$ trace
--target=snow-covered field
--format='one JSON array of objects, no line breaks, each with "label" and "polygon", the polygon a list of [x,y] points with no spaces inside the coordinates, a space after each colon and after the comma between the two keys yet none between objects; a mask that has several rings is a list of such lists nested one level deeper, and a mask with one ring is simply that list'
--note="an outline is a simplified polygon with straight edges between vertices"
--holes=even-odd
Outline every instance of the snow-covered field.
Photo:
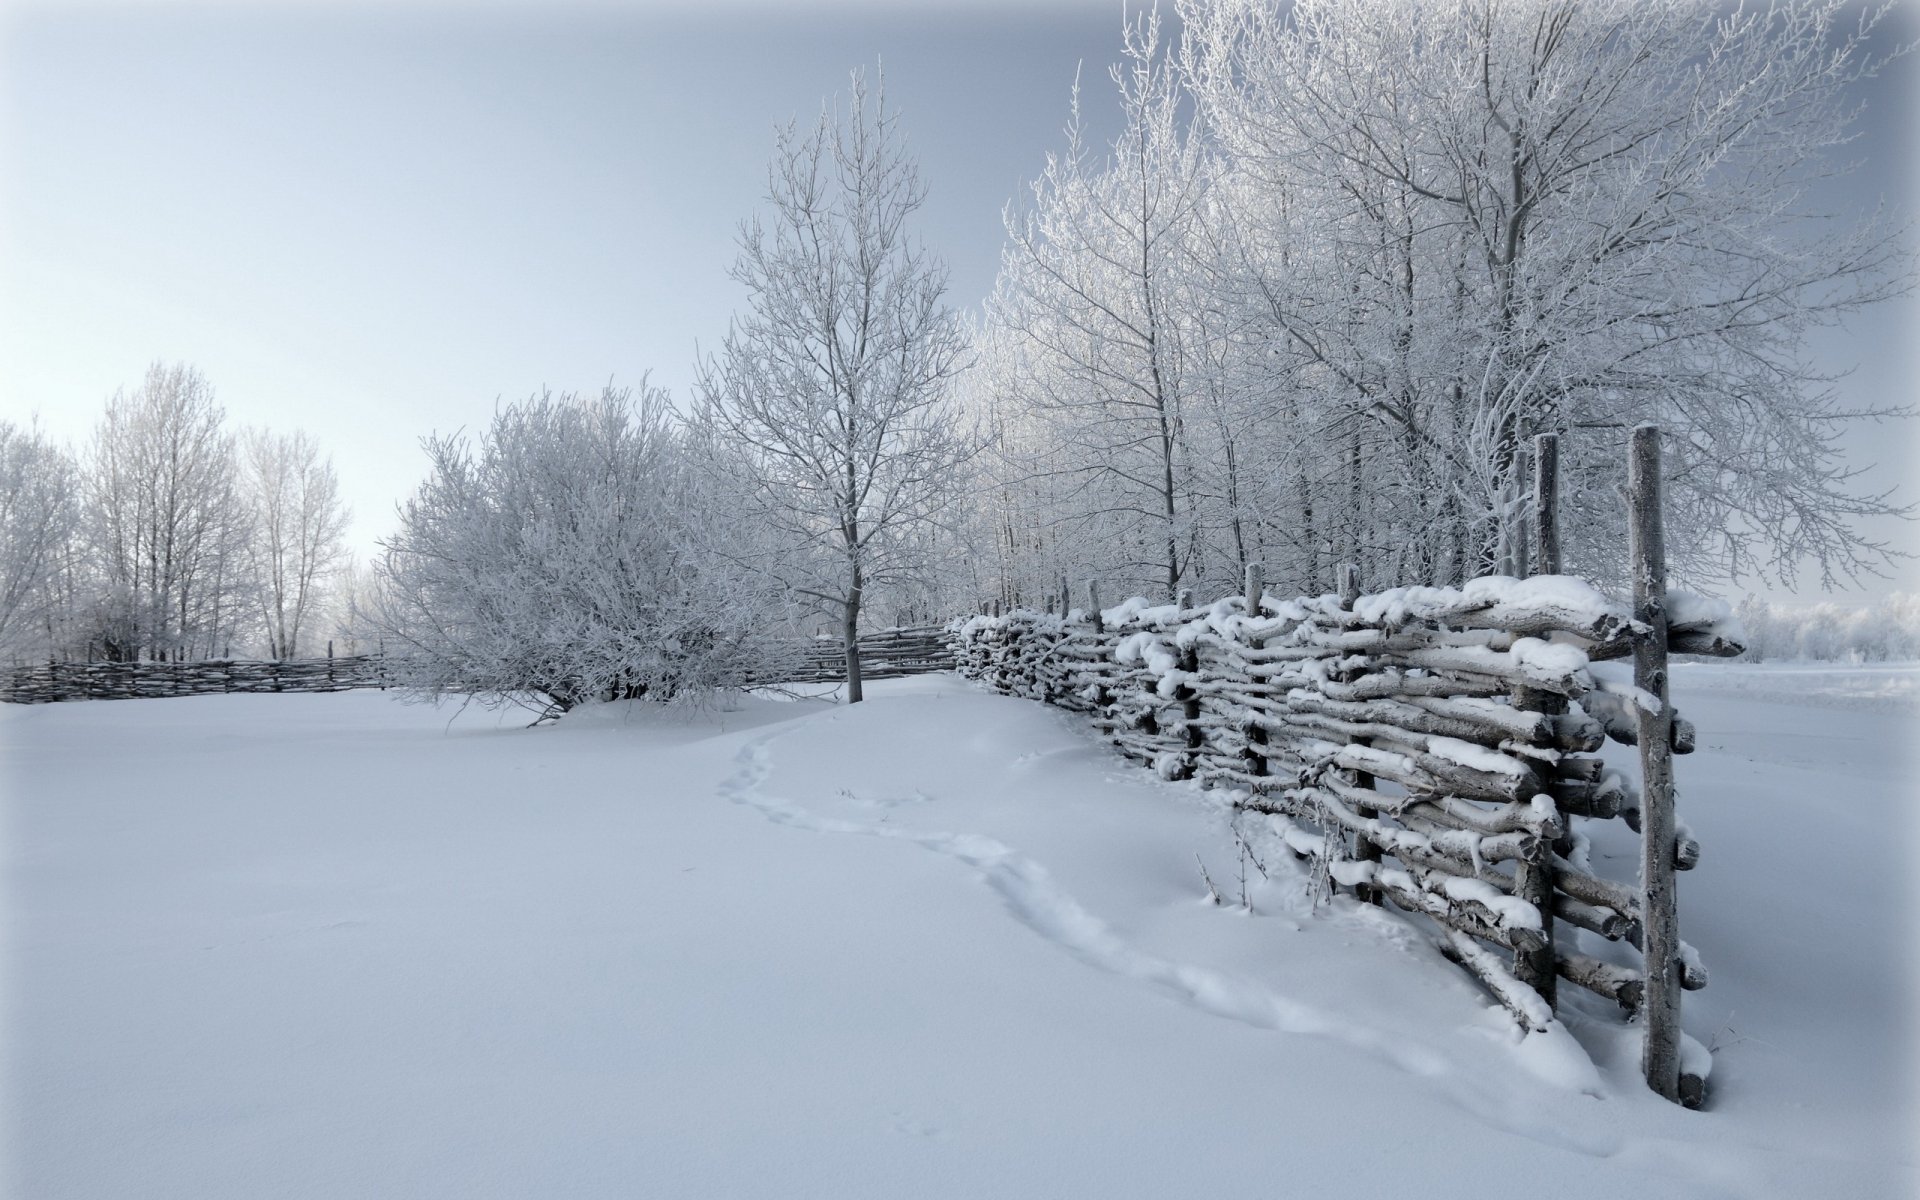
[{"label": "snow-covered field", "polygon": [[[1210,796],[1121,764],[1071,716],[940,676],[878,683],[862,707],[762,698],[689,718],[609,706],[530,730],[523,715],[406,706],[379,692],[73,704],[0,710],[6,783],[6,1157],[18,1197],[968,1197],[1882,1197],[1920,1193],[1914,1146],[1913,672],[1826,670],[1809,705],[1794,667],[1680,667],[1675,697],[1699,728],[1700,752],[1678,762],[1683,812],[1706,856],[1682,881],[1682,927],[1713,973],[1709,989],[1686,997],[1689,1031],[1717,1048],[1710,1110],[1691,1114],[1653,1098],[1635,1079],[1633,1035],[1597,1006],[1568,1012],[1566,1032],[1520,1042],[1484,994],[1401,919],[1342,900],[1314,912],[1294,866],[1274,862],[1243,913],[1234,841]],[[1595,850],[1631,873],[1625,829]],[[1205,905],[1196,854],[1230,901]]]}]

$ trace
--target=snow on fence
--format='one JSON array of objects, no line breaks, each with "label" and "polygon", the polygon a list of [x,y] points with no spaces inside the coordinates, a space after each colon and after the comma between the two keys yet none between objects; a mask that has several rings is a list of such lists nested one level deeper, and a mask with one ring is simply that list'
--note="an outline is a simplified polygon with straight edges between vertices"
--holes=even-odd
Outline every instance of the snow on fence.
[{"label": "snow on fence", "polygon": [[[329,657],[281,661],[224,659],[175,662],[51,662],[0,670],[0,702],[39,703],[92,699],[151,698],[230,693],[323,692],[388,686],[389,680],[380,655]],[[864,678],[871,679],[954,669],[953,647],[944,626],[882,630],[859,638]],[[794,654],[759,682],[821,683],[845,680],[844,652],[838,639],[810,639],[794,644]]]},{"label": "snow on fence", "polygon": [[[1479,978],[1528,1032],[1552,1021],[1559,979],[1598,994],[1639,1015],[1647,1030],[1643,1064],[1650,1087],[1691,1107],[1702,1103],[1710,1058],[1679,1030],[1679,992],[1706,984],[1698,955],[1678,938],[1672,873],[1695,865],[1700,847],[1672,815],[1670,754],[1691,751],[1694,730],[1666,704],[1666,654],[1737,655],[1740,636],[1724,605],[1665,591],[1658,522],[1657,431],[1645,426],[1633,435],[1635,606],[1631,609],[1572,576],[1486,577],[1456,588],[1404,587],[1362,596],[1345,568],[1341,594],[1278,600],[1264,593],[1259,565],[1249,566],[1243,594],[1207,604],[1152,605],[1138,598],[1103,611],[1090,583],[1090,608],[974,617],[958,626],[959,671],[1000,691],[1087,713],[1121,751],[1165,776],[1230,789],[1236,809],[1268,822],[1294,853],[1313,862],[1317,882],[1433,919],[1441,951]],[[1645,856],[1637,885],[1600,874],[1576,821],[1618,820],[1641,832]],[[1641,950],[1638,968],[1585,955],[1556,939],[1556,921]],[[1536,491],[1537,564],[1558,567],[1550,466]],[[1641,747],[1641,780],[1610,770],[1595,753],[1607,738]],[[1635,683],[1597,676],[1594,661],[1635,657]],[[1553,462],[1550,442],[1535,461]],[[1648,975],[1645,962],[1672,964]]]},{"label": "snow on fence", "polygon": [[92,699],[151,698],[230,693],[324,692],[386,686],[380,659],[376,654],[296,660],[204,660],[173,662],[54,662],[7,669],[0,677],[0,702],[39,703]]},{"label": "snow on fence", "polygon": [[[948,631],[943,625],[890,629],[861,636],[858,642],[864,680],[952,670],[955,665],[954,648]],[[839,638],[818,637],[804,644],[793,668],[781,671],[781,682],[806,683],[840,682],[847,678],[844,646]]]}]

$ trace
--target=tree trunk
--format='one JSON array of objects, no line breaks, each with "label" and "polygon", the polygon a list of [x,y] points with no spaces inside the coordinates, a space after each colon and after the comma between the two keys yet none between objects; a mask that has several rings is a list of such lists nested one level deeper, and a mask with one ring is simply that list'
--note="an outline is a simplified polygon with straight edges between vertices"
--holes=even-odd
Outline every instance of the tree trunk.
[{"label": "tree trunk", "polygon": [[843,642],[845,655],[847,682],[847,700],[848,704],[861,702],[863,698],[861,661],[858,640],[858,623],[863,591],[860,571],[856,568],[853,574],[853,581],[843,608]]}]

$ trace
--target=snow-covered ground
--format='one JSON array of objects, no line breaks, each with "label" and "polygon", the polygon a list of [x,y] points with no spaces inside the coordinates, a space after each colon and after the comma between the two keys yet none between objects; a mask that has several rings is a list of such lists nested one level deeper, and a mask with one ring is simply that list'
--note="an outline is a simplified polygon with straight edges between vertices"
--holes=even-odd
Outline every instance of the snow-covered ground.
[{"label": "snow-covered ground", "polygon": [[[406,706],[379,692],[73,704],[0,710],[6,791],[8,1160],[18,1197],[1066,1197],[1880,1197],[1915,1191],[1911,704],[1791,702],[1803,684],[1790,667],[1680,667],[1676,698],[1699,727],[1700,752],[1679,762],[1683,812],[1706,856],[1682,881],[1683,927],[1713,973],[1710,988],[1687,996],[1688,1029],[1718,1048],[1710,1110],[1688,1113],[1650,1096],[1635,1079],[1633,1035],[1598,1006],[1572,1006],[1566,1032],[1520,1041],[1482,992],[1401,919],[1342,900],[1313,911],[1296,867],[1272,862],[1243,913],[1235,842],[1211,797],[1120,763],[1072,716],[939,677],[881,682],[861,707],[761,698],[689,718],[610,706],[528,730],[525,715]],[[1914,677],[1885,669],[1822,686],[1874,696]],[[1631,842],[1601,840],[1596,863],[1630,874]],[[1206,906],[1196,854],[1230,902]]]}]

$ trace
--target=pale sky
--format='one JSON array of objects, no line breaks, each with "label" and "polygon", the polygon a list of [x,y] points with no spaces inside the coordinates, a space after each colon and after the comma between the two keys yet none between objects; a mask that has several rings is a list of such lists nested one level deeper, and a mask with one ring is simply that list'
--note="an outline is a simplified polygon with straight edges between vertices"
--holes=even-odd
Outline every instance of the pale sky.
[{"label": "pale sky", "polygon": [[[1002,236],[1001,211],[1061,143],[1071,87],[1082,62],[1089,122],[1098,134],[1117,124],[1104,71],[1118,51],[1120,2],[976,3],[603,4],[540,6],[496,2],[393,7],[263,5],[11,5],[0,23],[0,418],[40,423],[78,446],[115,388],[135,385],[153,359],[189,361],[211,380],[233,423],[307,429],[331,452],[356,518],[350,540],[366,554],[425,472],[420,436],[486,425],[497,399],[651,379],[685,399],[698,345],[713,348],[742,297],[727,277],[737,224],[759,205],[776,122],[811,117],[854,68],[880,59],[931,193],[918,233],[952,270],[950,302],[971,309],[990,289]],[[1850,201],[1881,197],[1915,212],[1915,64],[1910,58],[1863,96],[1870,108]],[[1820,344],[1831,366],[1862,365],[1846,386],[1855,398],[1914,402],[1916,305],[1908,301]],[[1914,430],[1882,427],[1848,439],[1876,487],[1902,485],[1913,499]],[[1920,569],[1908,563],[1893,581],[1844,598],[1920,588]],[[1904,526],[1879,532],[1914,543]]]}]

